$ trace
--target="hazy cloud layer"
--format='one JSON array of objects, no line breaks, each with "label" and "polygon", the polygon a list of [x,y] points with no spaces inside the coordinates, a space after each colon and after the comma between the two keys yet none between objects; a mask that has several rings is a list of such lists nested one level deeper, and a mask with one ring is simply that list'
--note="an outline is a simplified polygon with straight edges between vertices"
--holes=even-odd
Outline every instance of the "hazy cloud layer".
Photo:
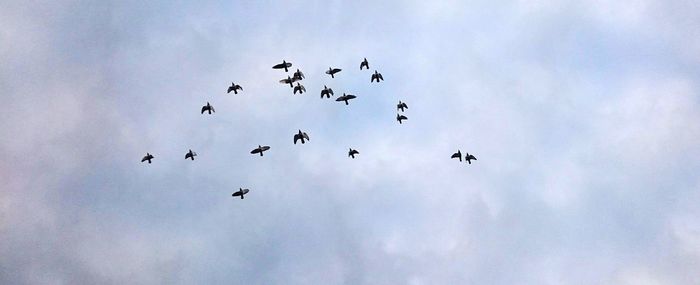
[{"label": "hazy cloud layer", "polygon": [[[695,1],[643,1],[493,1],[387,2],[298,1],[254,3],[207,3],[61,1],[49,3],[3,2],[0,8],[0,92],[5,108],[0,114],[0,261],[0,284],[692,284],[700,279],[700,95],[700,16]],[[307,94],[293,96],[290,88],[276,82],[287,75],[270,67],[285,58],[305,73]],[[359,96],[350,106],[318,97],[323,85]],[[471,166],[448,159],[457,148],[475,154],[479,160]],[[395,123],[395,105],[399,99],[410,104],[405,125]],[[293,146],[291,137],[299,128],[309,133],[311,143]],[[259,144],[273,146],[263,159],[247,153]],[[229,197],[239,186],[252,189],[244,201]],[[213,116],[201,116],[198,109],[208,101],[217,108]],[[224,94],[231,80],[243,86],[242,95]],[[322,73],[330,66],[344,68],[335,80]],[[370,74],[377,69],[387,81],[370,85]],[[138,162],[147,151],[157,156],[150,166]],[[183,160],[188,148],[200,154],[194,162]],[[362,152],[356,160],[346,158],[349,146]],[[363,56],[370,60],[370,71],[358,71]]]}]

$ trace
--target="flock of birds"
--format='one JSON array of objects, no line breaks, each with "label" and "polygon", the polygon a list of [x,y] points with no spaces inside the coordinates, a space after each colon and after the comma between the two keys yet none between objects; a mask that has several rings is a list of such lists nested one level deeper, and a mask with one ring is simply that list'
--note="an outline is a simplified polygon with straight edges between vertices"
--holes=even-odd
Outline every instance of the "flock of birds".
[{"label": "flock of birds", "polygon": [[[305,75],[298,68],[293,75],[279,81],[281,84],[288,84],[293,90],[293,94],[302,94],[306,92],[306,88],[298,82],[305,79]],[[409,118],[402,114],[409,106],[404,102],[400,101],[397,105],[397,114],[396,119],[400,124]],[[296,144],[298,140],[303,144],[310,140],[309,135],[305,132],[299,130],[293,137],[293,143]],[[338,97],[335,101],[342,102],[349,106],[349,101],[356,98],[355,95],[343,93],[343,95]],[[270,146],[266,146],[259,145],[249,153],[256,155],[264,156],[264,152],[270,149]],[[271,68],[275,69],[284,69],[285,72],[289,72],[289,69],[293,64],[284,60]],[[227,94],[233,92],[236,94],[243,90],[242,86],[232,82],[227,90]],[[206,113],[210,115],[216,112],[214,108],[208,101],[201,109],[201,114]],[[334,95],[333,90],[325,85],[320,94],[322,100],[324,97],[329,98]],[[376,70],[371,76],[370,83],[384,81],[383,75]],[[233,193],[232,196],[244,199],[244,195],[251,190],[239,187],[239,190]],[[324,72],[334,78],[336,74],[342,71],[342,69],[329,67],[329,69]],[[141,161],[151,163],[155,157],[151,154],[147,152]],[[471,164],[471,160],[477,160],[473,154],[466,153],[463,158],[467,163]],[[185,155],[185,159],[194,160],[197,154],[190,149]],[[369,70],[369,63],[365,57],[360,64],[360,70],[364,69]],[[348,157],[354,158],[360,152],[349,147]],[[451,156],[452,159],[458,158],[460,162],[463,161],[461,150],[459,150]]]}]

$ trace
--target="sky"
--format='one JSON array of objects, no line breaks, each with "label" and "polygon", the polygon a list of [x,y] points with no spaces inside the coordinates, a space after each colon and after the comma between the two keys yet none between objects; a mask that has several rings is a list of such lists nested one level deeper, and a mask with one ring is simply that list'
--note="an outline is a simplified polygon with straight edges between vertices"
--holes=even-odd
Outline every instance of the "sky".
[{"label": "sky", "polygon": [[[700,277],[700,6],[697,1],[563,1],[84,1],[0,1],[0,154],[0,284],[620,284],[625,285],[696,284]],[[289,87],[277,82],[289,74],[270,68],[284,59],[303,71],[307,94],[293,95]],[[348,106],[319,96],[324,84],[336,92],[358,95]],[[449,158],[458,149],[479,158],[470,165]],[[397,101],[409,104],[404,124],[395,122]],[[307,132],[312,140],[304,145],[291,143],[298,129]],[[272,146],[263,158],[248,153],[260,144]],[[239,187],[251,189],[244,201],[230,196]],[[232,80],[244,88],[238,95],[225,93]],[[198,113],[208,101],[217,109],[213,116]],[[369,83],[372,71],[382,72],[385,82]],[[324,73],[330,66],[344,69],[333,79]],[[183,158],[189,148],[199,154],[193,162]],[[154,154],[153,164],[139,162],[146,152]],[[369,60],[370,70],[358,70],[363,57]],[[355,160],[347,157],[349,147],[361,152]]]}]

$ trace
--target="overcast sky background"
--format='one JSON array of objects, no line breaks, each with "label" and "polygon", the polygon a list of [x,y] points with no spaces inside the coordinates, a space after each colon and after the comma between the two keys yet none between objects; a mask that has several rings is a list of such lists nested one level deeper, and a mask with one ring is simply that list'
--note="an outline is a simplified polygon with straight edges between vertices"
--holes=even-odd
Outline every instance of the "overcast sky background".
[{"label": "overcast sky background", "polygon": [[[440,1],[365,2],[361,1],[233,1],[190,3],[179,1],[0,1],[0,154],[0,284],[697,284],[700,275],[700,5],[697,1]],[[307,94],[293,96],[290,88],[276,81],[289,75],[270,67],[285,59],[304,72]],[[348,105],[318,97],[323,85],[359,96]],[[448,158],[458,148],[479,158],[472,166]],[[408,102],[408,121],[401,126],[395,121],[397,100]],[[291,137],[299,129],[309,132],[311,143],[293,146]],[[263,158],[248,153],[259,144],[272,146]],[[245,88],[239,95],[224,93],[232,80]],[[240,187],[252,189],[244,201],[229,196]],[[208,100],[218,111],[212,116],[198,114]],[[343,68],[335,80],[323,73],[330,66]],[[370,85],[370,74],[377,69],[386,81]],[[146,151],[156,155],[152,165],[138,162]],[[200,154],[194,162],[183,160],[188,148]],[[356,160],[346,158],[350,146],[361,151]],[[363,56],[369,60],[370,71],[358,69]]]}]

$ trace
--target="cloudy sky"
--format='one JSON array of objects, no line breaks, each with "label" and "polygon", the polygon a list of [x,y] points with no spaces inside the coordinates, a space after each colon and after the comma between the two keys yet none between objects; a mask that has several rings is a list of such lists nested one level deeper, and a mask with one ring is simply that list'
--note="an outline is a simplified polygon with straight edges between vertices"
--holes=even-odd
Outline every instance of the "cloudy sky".
[{"label": "cloudy sky", "polygon": [[[465,1],[366,1],[232,1],[192,3],[181,1],[0,1],[0,154],[0,284],[697,284],[700,273],[700,8],[697,1]],[[307,94],[293,96],[290,88],[277,82],[288,74],[269,68],[285,59],[304,71]],[[349,105],[318,97],[323,85],[359,96]],[[397,100],[408,102],[408,121],[400,126],[395,120]],[[449,158],[458,148],[479,158],[472,166]],[[299,128],[309,133],[312,142],[293,146],[291,137]],[[262,159],[248,152],[259,144],[273,147]],[[238,96],[224,92],[232,80],[245,88]],[[240,187],[252,189],[244,201],[229,196]],[[377,69],[387,81],[370,85],[370,74]],[[330,66],[344,69],[334,80],[323,73]],[[207,101],[218,111],[211,116],[198,113]],[[139,162],[146,151],[156,155],[152,165]],[[194,162],[183,160],[188,148],[200,154]],[[350,146],[361,151],[357,159],[346,158]],[[371,70],[358,70],[363,57],[369,59]]]}]

